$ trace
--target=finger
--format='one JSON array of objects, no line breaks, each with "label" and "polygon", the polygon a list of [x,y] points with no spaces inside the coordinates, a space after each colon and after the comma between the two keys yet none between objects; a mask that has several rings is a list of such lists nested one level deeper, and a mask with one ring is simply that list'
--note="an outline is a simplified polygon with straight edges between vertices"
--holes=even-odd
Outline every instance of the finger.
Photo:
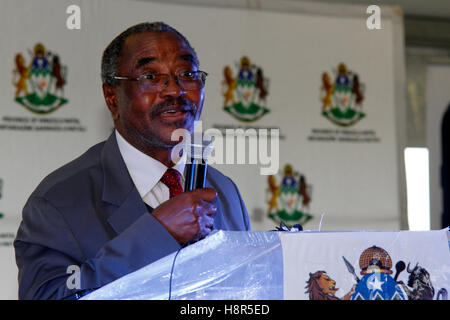
[{"label": "finger", "polygon": [[214,223],[214,219],[208,216],[204,217],[208,219],[204,219],[206,220],[205,223],[206,228],[208,228],[212,230],[213,228]]},{"label": "finger", "polygon": [[198,238],[203,238],[210,234],[212,231],[212,229],[207,227],[202,227],[204,228],[200,228],[199,232],[197,234]]},{"label": "finger", "polygon": [[204,216],[200,216],[198,220],[198,225],[199,223],[200,228],[204,228],[203,227],[211,229],[212,228],[214,223],[214,219],[206,215],[202,215]]},{"label": "finger", "polygon": [[201,199],[206,201],[209,202],[213,202],[217,196],[217,193],[215,189],[211,188],[199,188],[201,189],[196,189],[191,192],[193,192],[197,194]]},{"label": "finger", "polygon": [[213,215],[217,210],[217,206],[213,203],[207,202],[201,199],[200,204],[197,205],[195,209],[195,214],[199,215],[197,216],[206,215]]}]

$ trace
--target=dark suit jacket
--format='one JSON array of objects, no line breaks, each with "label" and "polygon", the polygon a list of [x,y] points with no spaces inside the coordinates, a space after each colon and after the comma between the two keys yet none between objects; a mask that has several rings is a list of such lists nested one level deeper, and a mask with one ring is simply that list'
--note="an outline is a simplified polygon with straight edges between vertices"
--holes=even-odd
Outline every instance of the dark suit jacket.
[{"label": "dark suit jacket", "polygon": [[[14,244],[19,272],[19,299],[60,299],[71,295],[80,290],[95,289],[153,262],[179,249],[180,245],[156,219],[148,211],[129,175],[113,133],[108,140],[94,146],[78,158],[47,176],[30,196],[23,210],[23,216]],[[229,179],[210,166],[207,173],[207,186],[216,189],[218,196],[216,200],[217,210],[214,216],[214,229],[245,231],[250,229],[248,215],[243,201],[235,184]],[[81,289],[68,289],[67,283],[73,271],[67,271],[70,265],[78,266],[80,270]]]}]

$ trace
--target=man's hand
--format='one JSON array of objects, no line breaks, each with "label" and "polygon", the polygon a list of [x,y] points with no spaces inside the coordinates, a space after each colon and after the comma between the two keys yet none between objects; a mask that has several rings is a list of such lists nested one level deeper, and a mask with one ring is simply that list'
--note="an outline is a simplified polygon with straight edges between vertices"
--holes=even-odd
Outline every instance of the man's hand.
[{"label": "man's hand", "polygon": [[203,189],[197,189],[182,193],[163,203],[153,210],[152,214],[169,232],[177,241],[181,244],[193,238],[199,239],[208,235],[212,230],[214,219],[210,216],[215,213],[217,209],[214,203],[217,194],[215,190],[211,188],[205,188]]}]

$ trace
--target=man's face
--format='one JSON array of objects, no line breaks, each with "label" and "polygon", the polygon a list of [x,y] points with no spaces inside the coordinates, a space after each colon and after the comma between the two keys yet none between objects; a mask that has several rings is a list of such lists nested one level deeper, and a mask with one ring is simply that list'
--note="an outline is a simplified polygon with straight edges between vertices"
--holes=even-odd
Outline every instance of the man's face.
[{"label": "man's face", "polygon": [[[169,147],[175,145],[178,141],[171,141],[171,134],[175,129],[182,128],[192,132],[194,121],[200,117],[204,98],[203,89],[187,91],[180,88],[175,79],[171,77],[167,86],[159,92],[148,93],[141,90],[137,81],[119,80],[115,93],[117,108],[110,108],[115,120],[115,127],[129,142],[141,150],[154,147]],[[194,58],[194,54],[187,44],[175,34],[168,32],[161,33],[149,32],[142,32],[128,37],[124,44],[118,64],[118,75],[128,77],[139,77],[140,75],[153,73],[166,74],[173,76],[185,71],[198,70]]]}]

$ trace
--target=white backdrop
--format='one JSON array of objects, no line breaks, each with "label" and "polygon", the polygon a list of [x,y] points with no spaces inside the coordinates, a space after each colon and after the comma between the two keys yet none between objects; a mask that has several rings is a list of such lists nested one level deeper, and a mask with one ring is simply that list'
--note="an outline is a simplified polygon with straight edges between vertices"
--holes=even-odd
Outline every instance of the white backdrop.
[{"label": "white backdrop", "polygon": [[[2,37],[0,72],[5,76],[0,78],[0,144],[4,155],[0,160],[0,178],[3,183],[0,201],[0,230],[2,238],[0,272],[1,278],[0,298],[16,299],[16,272],[11,244],[19,223],[22,208],[29,195],[45,175],[84,152],[90,146],[106,138],[113,128],[101,94],[100,63],[102,51],[115,36],[129,26],[144,21],[164,21],[181,31],[189,40],[198,53],[202,70],[209,72],[203,117],[203,129],[232,127],[280,128],[283,138],[280,142],[280,170],[289,162],[297,172],[305,175],[312,189],[309,211],[313,218],[304,228],[317,228],[320,214],[325,213],[323,229],[399,229],[404,208],[401,151],[402,137],[398,129],[402,127],[403,92],[396,93],[395,88],[402,88],[403,71],[402,16],[390,7],[382,8],[382,30],[368,30],[366,26],[367,15],[364,7],[305,4],[289,6],[289,2],[281,2],[279,8],[273,11],[167,4],[156,2],[105,0],[88,1],[24,0],[3,0],[0,4],[0,22]],[[63,90],[68,103],[46,116],[32,113],[14,101],[15,87],[11,84],[15,55],[21,52],[28,65],[33,57],[30,53],[38,41],[60,58],[61,64],[67,67],[67,83]],[[270,111],[259,120],[251,123],[242,123],[223,110],[223,70],[228,64],[236,74],[240,60],[245,54],[253,64],[263,69],[265,77],[269,80],[267,106]],[[365,117],[348,129],[337,126],[321,115],[320,89],[322,73],[327,72],[332,76],[341,61],[358,76],[365,89],[362,107]],[[236,182],[247,205],[254,230],[272,230],[276,223],[267,217],[267,176],[260,175],[260,165],[216,165]],[[370,135],[374,141],[319,141],[308,138],[320,132],[331,132],[336,137],[348,134]],[[81,8],[81,30],[66,29],[66,7],[75,3]],[[38,130],[43,120],[52,122],[53,128]],[[75,123],[76,131],[69,130],[64,123]],[[24,122],[34,130],[17,129]]]}]

